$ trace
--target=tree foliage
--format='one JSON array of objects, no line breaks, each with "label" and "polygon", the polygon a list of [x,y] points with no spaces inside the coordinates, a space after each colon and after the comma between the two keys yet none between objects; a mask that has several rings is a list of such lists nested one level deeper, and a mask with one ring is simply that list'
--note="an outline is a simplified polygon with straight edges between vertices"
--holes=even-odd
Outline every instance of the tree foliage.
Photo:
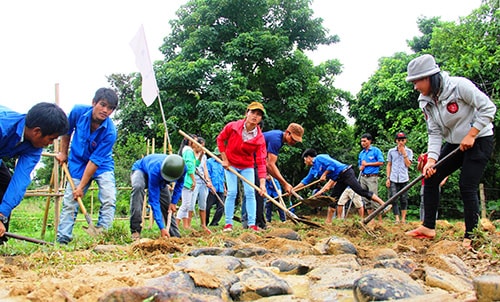
[{"label": "tree foliage", "polygon": [[[422,35],[406,41],[415,54],[397,52],[392,57],[379,58],[379,68],[363,85],[355,99],[350,93],[334,88],[335,77],[342,72],[341,62],[333,59],[315,66],[303,51],[316,49],[320,45],[334,44],[340,39],[335,35],[329,35],[320,18],[313,18],[308,0],[217,0],[191,0],[177,11],[177,18],[171,21],[171,30],[160,49],[164,55],[164,60],[155,62],[154,67],[160,91],[160,97],[174,153],[181,139],[176,130],[203,135],[210,149],[215,148],[215,137],[227,122],[242,118],[247,105],[252,101],[261,101],[268,112],[262,126],[264,130],[283,129],[291,122],[299,122],[305,129],[304,143],[295,147],[284,146],[278,163],[286,179],[295,184],[306,174],[300,154],[304,148],[313,147],[321,153],[327,153],[344,162],[355,164],[359,150],[358,139],[363,132],[370,132],[376,139],[376,144],[384,153],[394,146],[394,134],[399,131],[405,131],[408,137],[408,146],[414,150],[415,157],[426,150],[427,134],[425,122],[417,101],[418,94],[411,84],[405,82],[407,64],[413,58],[424,53],[433,53],[441,68],[453,74],[470,78],[499,105],[499,13],[497,1],[491,1],[462,19],[458,25],[452,22],[441,22],[439,17],[421,18],[416,21]],[[131,163],[145,153],[146,138],[156,138],[156,149],[161,150],[164,127],[158,102],[147,108],[140,99],[140,75],[113,75],[110,80],[120,93],[120,107],[115,116],[119,124],[119,141],[115,150],[116,155],[126,159],[117,163],[118,178],[126,182]],[[443,192],[444,215],[456,215],[456,209],[461,209],[456,175],[452,175]],[[498,146],[485,174],[485,186],[492,188],[499,186]],[[411,206],[419,205],[419,187],[410,189]],[[356,120],[352,127],[339,112],[344,106],[348,106],[350,116]],[[385,196],[385,187],[380,186],[379,196]],[[419,174],[413,166],[410,179]],[[499,111],[495,123],[499,126]],[[498,192],[491,197],[498,199]]]},{"label": "tree foliage", "polygon": [[[207,141],[207,147],[214,148],[216,136],[227,122],[242,118],[250,101],[258,101],[264,104],[267,114],[263,122],[262,130],[285,129],[290,122],[301,123],[306,131],[304,141],[321,143],[318,147],[326,149],[335,137],[335,132],[322,133],[323,140],[318,140],[311,135],[317,128],[344,129],[347,121],[339,112],[342,106],[353,97],[348,93],[334,88],[334,77],[341,72],[341,64],[336,60],[329,60],[317,66],[304,54],[304,50],[314,50],[320,45],[334,44],[339,40],[322,26],[322,19],[313,17],[307,0],[276,1],[272,0],[217,1],[205,0],[193,0],[182,6],[177,12],[177,19],[171,21],[172,31],[165,39],[160,49],[165,56],[163,61],[155,63],[155,71],[168,130],[174,146],[178,145],[182,139],[177,133],[178,129],[203,136]],[[148,109],[140,101],[139,74],[130,79],[120,78],[115,82],[126,95],[125,105],[116,116],[120,123],[120,134],[128,136],[124,140],[143,137],[160,137],[164,130],[157,101]],[[292,152],[295,156],[279,158],[283,174],[292,179],[303,169],[299,148],[286,148],[285,152]],[[128,90],[135,86],[133,93]]]}]

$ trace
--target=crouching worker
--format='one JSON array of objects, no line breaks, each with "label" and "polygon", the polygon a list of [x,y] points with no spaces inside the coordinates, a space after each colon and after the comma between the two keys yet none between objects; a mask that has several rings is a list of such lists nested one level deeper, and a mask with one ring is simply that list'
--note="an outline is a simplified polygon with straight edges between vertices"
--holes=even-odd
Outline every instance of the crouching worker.
[{"label": "crouching worker", "polygon": [[[293,190],[297,190],[312,182],[314,179],[319,178],[322,180],[328,179],[328,182],[311,197],[320,196],[331,188],[333,187],[331,194],[332,197],[337,201],[348,186],[356,193],[370,200],[372,200],[382,205],[384,202],[374,193],[364,189],[360,185],[351,166],[340,162],[334,159],[327,154],[319,154],[313,149],[307,149],[303,152],[302,157],[306,166],[311,166],[308,174]],[[334,209],[337,205],[336,202],[332,202],[329,207]],[[390,210],[390,206],[385,210],[386,211]]]},{"label": "crouching worker", "polygon": [[[30,174],[34,169],[40,159],[43,148],[53,143],[53,141],[61,135],[66,133],[69,128],[69,123],[65,113],[60,107],[52,103],[38,103],[31,108],[27,114],[18,113],[0,105],[0,245],[6,243],[7,237],[3,235],[8,231],[10,215],[13,209],[19,205],[22,200],[27,188],[31,182]],[[3,160],[13,158],[18,159],[12,176]]]},{"label": "crouching worker", "polygon": [[[130,200],[130,228],[133,240],[139,240],[142,227],[142,213],[145,191],[146,187],[148,190],[148,202],[152,209],[154,219],[160,230],[161,237],[180,237],[180,233],[175,219],[171,219],[169,231],[165,226],[169,212],[173,214],[176,210],[176,206],[181,196],[186,170],[183,158],[176,154],[167,155],[163,154],[151,154],[135,162],[132,167],[131,180],[132,190]],[[172,197],[170,194],[168,184],[175,182]]]}]

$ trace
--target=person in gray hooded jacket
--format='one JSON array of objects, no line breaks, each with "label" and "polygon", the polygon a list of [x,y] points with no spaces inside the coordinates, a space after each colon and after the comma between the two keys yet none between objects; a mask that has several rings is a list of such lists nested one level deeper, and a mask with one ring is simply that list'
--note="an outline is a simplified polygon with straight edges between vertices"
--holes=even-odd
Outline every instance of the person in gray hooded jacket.
[{"label": "person in gray hooded jacket", "polygon": [[[427,124],[428,134],[428,160],[422,171],[425,176],[424,197],[425,217],[422,225],[405,234],[417,238],[433,238],[435,234],[436,214],[439,204],[439,184],[447,176],[456,170],[461,169],[459,185],[464,208],[465,224],[466,228],[464,236],[463,246],[468,249],[472,248],[471,236],[473,229],[477,226],[479,213],[478,187],[487,163],[493,151],[493,121],[496,110],[494,103],[468,79],[461,77],[451,77],[446,71],[441,71],[433,56],[426,54],[413,59],[408,65],[406,82],[413,82],[414,88],[420,92],[419,106],[423,110]],[[437,169],[431,168],[435,163],[458,147],[460,151],[456,153],[445,162]],[[446,141],[442,147],[442,140]]]}]

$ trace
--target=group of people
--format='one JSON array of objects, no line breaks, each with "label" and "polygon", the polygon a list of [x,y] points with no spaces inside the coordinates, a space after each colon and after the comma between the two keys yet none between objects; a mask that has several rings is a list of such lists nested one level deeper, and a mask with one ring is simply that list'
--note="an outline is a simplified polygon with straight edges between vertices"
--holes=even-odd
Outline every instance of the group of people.
[{"label": "group of people", "polygon": [[[309,184],[315,179],[328,180],[314,195],[320,195],[331,189],[330,195],[336,200],[342,200],[342,194],[357,194],[364,198],[364,202],[355,202],[362,216],[364,205],[369,213],[384,203],[377,193],[379,171],[385,160],[382,152],[372,144],[373,138],[367,133],[361,136],[362,151],[358,155],[359,177],[356,176],[352,166],[338,161],[327,154],[319,154],[313,149],[306,149],[302,155],[305,165],[311,167],[306,177],[294,187],[285,179],[276,165],[283,144],[294,145],[302,140],[304,129],[298,123],[291,123],[286,130],[274,130],[263,132],[259,126],[266,114],[263,104],[253,101],[246,109],[245,118],[227,123],[217,137],[216,158],[207,158],[202,138],[196,137],[196,144],[186,138],[178,154],[150,154],[134,163],[131,174],[132,192],[130,202],[130,229],[134,239],[140,238],[142,210],[146,188],[154,218],[163,237],[180,236],[178,224],[190,229],[196,200],[201,200],[198,205],[202,228],[209,232],[208,226],[215,226],[225,213],[224,231],[232,231],[236,197],[238,193],[238,176],[249,181],[243,183],[244,196],[242,213],[247,227],[255,231],[264,228],[272,210],[266,209],[266,196],[279,196],[281,192],[291,193]],[[12,176],[4,163],[0,161],[0,240],[4,241],[11,212],[20,202],[30,181],[30,174],[41,157],[41,150],[62,134],[61,150],[55,158],[62,164],[68,164],[75,187],[68,185],[65,191],[57,240],[61,245],[70,242],[78,208],[75,199],[83,197],[93,179],[98,185],[101,204],[96,228],[106,230],[111,226],[115,213],[116,194],[112,148],[116,140],[116,129],[109,116],[118,107],[118,97],[112,89],[102,88],[96,91],[91,106],[76,105],[67,116],[56,104],[40,103],[32,107],[27,114],[20,114],[0,105],[0,157],[18,157],[17,165]],[[440,186],[449,174],[461,169],[459,184],[465,212],[464,247],[470,247],[472,231],[478,222],[479,205],[477,193],[479,182],[493,150],[493,120],[496,108],[492,101],[469,80],[461,77],[453,77],[439,68],[433,56],[425,54],[414,59],[408,65],[407,82],[411,82],[420,93],[418,100],[427,122],[428,134],[428,149],[419,166],[425,178],[423,185],[423,225],[405,234],[417,238],[434,238]],[[413,160],[413,151],[406,146],[407,137],[402,131],[395,136],[396,146],[388,151],[386,171],[387,177],[386,185],[394,195],[408,183],[408,170]],[[400,208],[395,202],[393,209],[397,221],[406,221],[407,197],[403,193]],[[461,149],[436,169],[433,164],[457,148]],[[341,218],[344,200],[330,205]],[[217,210],[210,223],[210,210],[215,205]],[[329,211],[327,221],[332,218],[333,211]],[[177,203],[181,200],[181,207],[177,210]]]},{"label": "group of people", "polygon": [[118,98],[115,92],[108,88],[101,88],[96,91],[91,105],[76,105],[68,115],[56,104],[43,102],[35,105],[25,114],[20,114],[5,107],[0,107],[0,158],[18,158],[13,176],[3,161],[0,166],[0,240],[4,243],[7,239],[4,233],[8,231],[10,215],[12,211],[21,201],[31,180],[31,173],[40,159],[43,148],[48,146],[61,135],[61,147],[55,158],[62,165],[67,165],[73,182],[68,182],[64,195],[57,236],[57,243],[66,244],[72,240],[72,234],[78,208],[78,203],[74,200],[84,196],[92,180],[95,180],[99,187],[99,197],[101,204],[97,226],[97,230],[104,230],[111,227],[114,217],[116,205],[116,192],[112,151],[117,135],[116,129],[109,116],[118,106]]}]

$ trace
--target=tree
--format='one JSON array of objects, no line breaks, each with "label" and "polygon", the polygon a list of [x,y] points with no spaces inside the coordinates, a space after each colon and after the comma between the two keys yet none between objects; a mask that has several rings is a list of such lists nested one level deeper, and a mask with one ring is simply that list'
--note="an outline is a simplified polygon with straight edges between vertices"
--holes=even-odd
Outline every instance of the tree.
[{"label": "tree", "polygon": [[[328,149],[336,133],[346,127],[346,119],[337,111],[353,96],[333,87],[333,79],[341,70],[341,64],[336,60],[330,60],[315,67],[305,54],[304,50],[314,50],[318,45],[335,43],[339,40],[337,36],[330,36],[322,24],[322,19],[313,17],[308,0],[227,0],[223,1],[203,0],[193,0],[182,6],[177,12],[178,19],[171,20],[172,31],[165,39],[160,49],[165,56],[164,61],[155,63],[154,67],[168,126],[174,146],[182,139],[177,133],[180,128],[187,133],[197,133],[207,139],[207,148],[215,148],[215,138],[225,124],[230,121],[242,118],[248,104],[252,101],[263,102],[267,112],[263,126],[263,130],[284,129],[291,122],[299,122],[307,130],[304,138],[307,143],[318,142],[319,148]],[[125,110],[117,115],[125,131],[130,134],[132,129],[141,129],[141,135],[157,135],[163,131],[159,110],[146,109],[138,100],[139,89],[135,90]],[[287,162],[279,163],[288,178],[296,179],[303,167],[299,148],[292,148],[293,155]],[[318,140],[311,135],[323,127],[338,130],[331,133],[322,133],[323,140]],[[137,88],[139,77],[134,77],[131,82]]]},{"label": "tree", "polygon": [[407,40],[407,43],[413,52],[418,53],[427,49],[430,47],[430,43],[435,26],[436,27],[442,26],[443,22],[441,22],[439,17],[425,18],[427,17],[422,17],[417,19],[417,23],[419,31],[424,35],[418,37],[414,37],[410,40]]},{"label": "tree", "polygon": [[[418,93],[414,91],[412,85],[405,82],[407,63],[411,60],[411,56],[404,53],[398,53],[391,57],[383,58],[379,60],[379,68],[369,80],[364,83],[356,99],[349,104],[349,114],[357,120],[355,121],[357,137],[365,132],[369,132],[375,137],[385,138],[389,141],[392,141],[393,135],[399,131],[405,131],[411,137],[412,130],[419,131],[425,128],[421,111],[418,107],[417,97]],[[415,139],[420,139],[419,135],[415,134]]]}]

